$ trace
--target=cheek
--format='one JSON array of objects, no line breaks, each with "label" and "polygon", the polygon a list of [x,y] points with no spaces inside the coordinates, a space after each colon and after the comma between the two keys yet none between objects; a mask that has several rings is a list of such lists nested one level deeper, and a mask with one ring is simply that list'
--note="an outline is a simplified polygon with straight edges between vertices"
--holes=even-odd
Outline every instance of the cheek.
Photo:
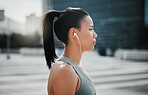
[{"label": "cheek", "polygon": [[93,44],[93,38],[91,33],[85,33],[82,38],[83,38],[82,41],[83,48],[84,47],[91,47]]},{"label": "cheek", "polygon": [[93,37],[92,33],[88,31],[85,35],[85,41],[88,42],[92,41]]}]

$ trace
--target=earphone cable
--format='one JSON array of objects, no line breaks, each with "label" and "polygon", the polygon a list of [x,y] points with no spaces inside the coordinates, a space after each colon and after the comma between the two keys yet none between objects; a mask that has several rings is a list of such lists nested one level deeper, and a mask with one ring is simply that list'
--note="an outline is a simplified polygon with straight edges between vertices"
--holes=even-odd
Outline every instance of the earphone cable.
[{"label": "earphone cable", "polygon": [[[80,47],[80,51],[82,55],[82,48],[80,40],[78,36],[76,36],[79,42]],[[87,71],[86,65],[85,64],[83,60],[83,56],[81,57],[83,66],[85,69],[83,69]],[[87,72],[89,76],[91,75]]]}]

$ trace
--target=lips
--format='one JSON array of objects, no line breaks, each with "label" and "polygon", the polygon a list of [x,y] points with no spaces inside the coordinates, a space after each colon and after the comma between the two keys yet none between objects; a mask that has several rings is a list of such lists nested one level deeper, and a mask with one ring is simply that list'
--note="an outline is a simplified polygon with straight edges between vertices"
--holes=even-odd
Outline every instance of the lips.
[{"label": "lips", "polygon": [[96,41],[94,41],[93,44],[96,45]]}]

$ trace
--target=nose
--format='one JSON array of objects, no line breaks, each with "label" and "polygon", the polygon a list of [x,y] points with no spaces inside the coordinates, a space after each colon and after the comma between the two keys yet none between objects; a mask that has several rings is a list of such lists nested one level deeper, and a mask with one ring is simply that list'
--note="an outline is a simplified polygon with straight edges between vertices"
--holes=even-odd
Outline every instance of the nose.
[{"label": "nose", "polygon": [[94,32],[94,38],[97,38],[97,35],[95,31]]}]

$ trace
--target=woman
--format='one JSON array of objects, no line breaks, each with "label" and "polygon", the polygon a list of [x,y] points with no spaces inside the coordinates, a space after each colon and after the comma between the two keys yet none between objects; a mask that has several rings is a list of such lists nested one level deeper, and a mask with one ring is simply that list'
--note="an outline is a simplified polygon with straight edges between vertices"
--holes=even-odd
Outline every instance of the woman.
[{"label": "woman", "polygon": [[[93,27],[93,23],[92,19],[88,13],[82,9],[80,8],[71,8],[71,7],[61,11],[62,12],[53,10],[46,13],[43,17],[43,40],[45,56],[47,62],[48,68],[49,66],[50,72],[48,82],[48,95],[96,95],[95,89],[93,84],[88,75],[80,65],[80,61],[82,56],[83,51],[92,51],[96,42],[97,35],[94,30]],[[64,43],[64,51],[60,58],[58,60],[54,60],[58,58],[55,52],[54,40],[53,31],[54,31],[57,37],[60,41]],[[54,17],[57,17],[57,20],[55,21]]]}]

